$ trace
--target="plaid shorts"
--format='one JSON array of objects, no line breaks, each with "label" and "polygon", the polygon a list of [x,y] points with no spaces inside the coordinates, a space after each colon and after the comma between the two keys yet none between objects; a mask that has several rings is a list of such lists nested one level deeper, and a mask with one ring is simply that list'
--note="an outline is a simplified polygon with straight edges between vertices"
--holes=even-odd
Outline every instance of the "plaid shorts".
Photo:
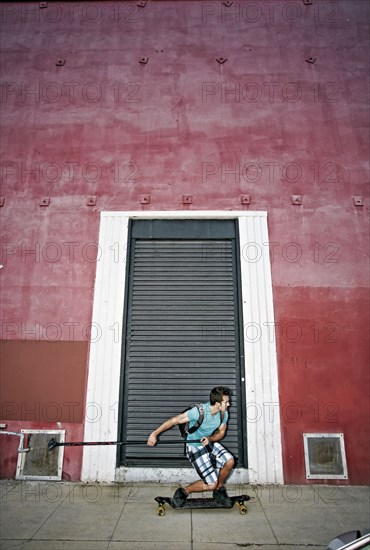
[{"label": "plaid shorts", "polygon": [[218,479],[218,475],[216,471],[217,468],[222,468],[228,460],[233,458],[230,452],[218,442],[210,443],[208,447],[202,446],[201,448],[187,445],[186,448],[186,456],[190,461],[200,477],[207,484],[211,484],[216,483]]}]

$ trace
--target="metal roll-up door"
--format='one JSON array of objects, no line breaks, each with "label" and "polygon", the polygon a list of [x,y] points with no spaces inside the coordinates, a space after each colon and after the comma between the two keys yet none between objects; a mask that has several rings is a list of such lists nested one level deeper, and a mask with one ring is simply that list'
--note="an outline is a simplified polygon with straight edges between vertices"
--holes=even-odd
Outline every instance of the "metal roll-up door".
[{"label": "metal roll-up door", "polygon": [[[240,332],[235,227],[233,222],[207,221],[133,221],[130,243],[130,264],[128,272],[128,287],[121,412],[122,439],[134,440],[142,443],[121,448],[121,463],[128,465],[180,466],[189,464],[183,456],[184,447],[177,426],[162,434],[158,445],[152,449],[142,444],[153,430],[168,418],[177,414],[195,403],[209,401],[209,391],[216,385],[227,385],[232,391],[232,402],[228,432],[224,442],[228,449],[241,460],[243,433],[241,403],[240,364]],[[169,446],[165,441],[178,439],[178,443]]]}]

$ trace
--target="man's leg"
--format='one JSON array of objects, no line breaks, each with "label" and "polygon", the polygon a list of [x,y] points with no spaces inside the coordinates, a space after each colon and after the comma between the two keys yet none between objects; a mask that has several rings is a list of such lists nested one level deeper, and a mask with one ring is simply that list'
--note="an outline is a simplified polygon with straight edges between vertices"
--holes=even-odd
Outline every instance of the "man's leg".
[{"label": "man's leg", "polygon": [[224,465],[220,470],[217,483],[213,483],[209,484],[205,483],[202,479],[195,482],[184,488],[184,489],[188,495],[191,493],[208,491],[216,489],[223,487],[225,482],[234,466],[234,458],[230,458]]},{"label": "man's leg", "polygon": [[203,447],[201,450],[193,454],[189,453],[188,457],[192,465],[200,477],[201,479],[185,487],[186,494],[196,492],[210,491],[215,489],[218,481],[217,477],[217,473],[211,459],[211,449],[207,447]]},{"label": "man's leg", "polygon": [[177,506],[182,506],[185,502],[186,499],[189,494],[196,492],[210,491],[216,488],[218,480],[218,476],[211,459],[211,449],[204,447],[187,450],[187,457],[198,474],[201,479],[183,488],[181,487],[177,489],[173,497],[173,500]]},{"label": "man's leg", "polygon": [[[230,474],[235,462],[232,456],[222,445],[218,444],[213,446],[211,451],[204,447],[200,456],[195,455],[195,457],[190,456],[188,457],[196,471],[202,479],[195,482],[184,488],[187,494],[198,492],[208,491],[221,488]],[[211,454],[214,454],[216,459],[221,467],[218,477],[211,458]]]},{"label": "man's leg", "polygon": [[234,466],[234,462],[235,462],[233,458],[230,458],[221,469],[219,473],[218,482],[216,488],[218,489],[223,486],[230,473]]},{"label": "man's leg", "polygon": [[233,457],[229,451],[219,443],[215,443],[213,450],[213,455],[216,459],[216,463],[220,469],[217,485],[213,493],[213,498],[218,502],[226,506],[231,506],[232,502],[228,495],[226,490],[225,483],[227,479],[230,474],[235,462]]},{"label": "man's leg", "polygon": [[181,487],[176,490],[172,498],[173,503],[178,507],[180,507],[184,505],[187,498],[189,494],[199,492],[215,490],[217,483],[213,483],[209,484],[205,483],[202,479],[195,482],[185,487],[185,488]]},{"label": "man's leg", "polygon": [[201,492],[210,491],[216,488],[217,484],[218,483],[210,483],[212,484],[205,483],[203,480],[199,480],[185,487],[184,489],[188,495],[195,492]]}]

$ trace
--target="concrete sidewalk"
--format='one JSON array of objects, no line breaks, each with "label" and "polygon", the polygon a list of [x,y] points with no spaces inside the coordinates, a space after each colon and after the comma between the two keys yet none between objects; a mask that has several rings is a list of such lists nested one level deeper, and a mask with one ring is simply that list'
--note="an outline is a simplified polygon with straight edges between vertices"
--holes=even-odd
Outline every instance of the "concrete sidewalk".
[{"label": "concrete sidewalk", "polygon": [[305,486],[271,486],[255,487],[244,485],[228,485],[229,495],[247,493],[252,497],[248,504],[248,515],[241,515],[237,506],[230,510],[175,510],[168,508],[164,517],[157,516],[157,505],[153,498],[158,495],[171,496],[178,486],[159,484],[138,484],[112,485],[47,482],[4,481],[0,483],[1,493],[1,549],[54,550],[217,550],[227,550],[247,547],[251,550],[270,550],[325,549],[330,540],[339,534],[349,530],[368,528],[370,523],[369,487],[341,487],[317,485]]}]

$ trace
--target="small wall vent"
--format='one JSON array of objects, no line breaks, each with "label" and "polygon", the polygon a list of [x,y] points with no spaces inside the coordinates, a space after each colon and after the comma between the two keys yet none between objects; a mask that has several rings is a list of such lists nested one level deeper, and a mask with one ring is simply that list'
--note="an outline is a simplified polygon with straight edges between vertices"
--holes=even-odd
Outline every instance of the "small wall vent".
[{"label": "small wall vent", "polygon": [[64,451],[64,446],[56,447],[50,451],[48,449],[48,444],[51,438],[55,438],[59,442],[64,442],[65,430],[29,430],[25,429],[20,431],[25,435],[25,446],[30,450],[27,452],[19,453],[18,458],[16,475],[16,479],[31,480],[54,480],[59,481],[62,477],[62,471]]},{"label": "small wall vent", "polygon": [[348,479],[348,475],[345,451],[344,442],[344,437],[342,433],[326,434],[319,433],[303,434],[304,442],[306,477],[308,479]]}]

